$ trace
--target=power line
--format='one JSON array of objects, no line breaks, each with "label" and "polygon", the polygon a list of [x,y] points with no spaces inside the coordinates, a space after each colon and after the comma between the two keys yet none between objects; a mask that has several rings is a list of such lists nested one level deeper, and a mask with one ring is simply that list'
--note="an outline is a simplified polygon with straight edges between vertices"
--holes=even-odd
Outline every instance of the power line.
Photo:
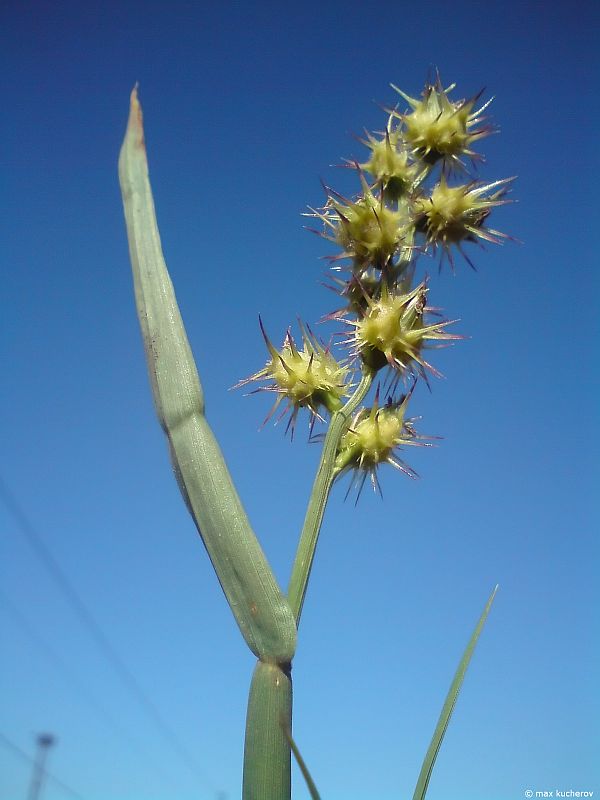
[{"label": "power line", "polygon": [[144,709],[164,738],[192,773],[213,791],[217,790],[215,785],[199,767],[194,758],[172,729],[165,721],[155,705],[146,694],[133,674],[122,660],[109,640],[37,532],[24,511],[0,475],[0,496],[23,534],[62,592],[71,607],[97,644],[106,659],[111,665],[128,691],[133,695]]},{"label": "power line", "polygon": [[[50,644],[38,633],[25,616],[13,603],[0,588],[0,602],[9,613],[20,630],[26,634],[45,655],[47,659],[55,664],[63,675],[65,681],[87,701],[90,707],[94,709],[104,720],[107,725],[122,738],[126,739],[139,756],[143,755],[138,743],[129,733],[113,716],[78,677],[68,664]],[[168,776],[161,766],[161,762],[154,759],[147,760],[147,756],[144,760],[144,766],[153,770],[164,779],[169,780]]]},{"label": "power line", "polygon": [[[45,778],[63,791],[63,792],[76,800],[85,800],[81,795],[66,784],[44,769],[44,774]],[[4,734],[0,733],[0,743],[4,745],[7,749],[11,751],[23,760],[27,761],[30,764],[35,764],[35,759],[32,758],[18,746],[6,737]]]}]

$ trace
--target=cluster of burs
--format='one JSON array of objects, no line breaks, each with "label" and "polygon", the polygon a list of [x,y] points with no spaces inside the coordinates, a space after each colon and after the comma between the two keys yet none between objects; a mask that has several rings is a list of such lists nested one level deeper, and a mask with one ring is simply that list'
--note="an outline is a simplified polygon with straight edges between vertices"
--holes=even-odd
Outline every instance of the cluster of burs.
[{"label": "cluster of burs", "polygon": [[262,329],[269,354],[266,366],[240,383],[259,381],[259,390],[274,392],[276,400],[267,420],[280,408],[277,420],[289,413],[288,427],[292,432],[300,409],[308,409],[311,424],[341,410],[356,386],[356,375],[370,382],[383,371],[372,406],[362,408],[353,415],[339,443],[335,467],[335,477],[352,470],[359,492],[367,477],[378,490],[377,466],[385,461],[412,477],[416,473],[398,456],[404,445],[427,445],[427,437],[420,436],[405,413],[417,379],[440,375],[426,357],[426,350],[460,337],[448,329],[452,322],[441,318],[439,311],[428,304],[428,279],[417,280],[417,260],[425,254],[436,255],[454,269],[456,253],[473,267],[464,243],[501,242],[506,236],[486,225],[492,209],[506,202],[508,178],[486,184],[472,176],[475,165],[483,157],[473,149],[477,142],[494,131],[484,114],[489,102],[476,109],[479,97],[458,100],[450,98],[455,86],[444,88],[438,75],[426,84],[420,100],[412,98],[394,86],[401,99],[396,107],[389,109],[385,131],[367,134],[362,142],[368,149],[367,161],[347,163],[356,169],[361,192],[351,200],[328,188],[324,207],[309,211],[323,226],[318,232],[341,250],[330,258],[335,289],[343,299],[344,307],[328,315],[346,325],[345,357],[340,360],[303,325],[298,344],[288,329],[282,347],[277,350]]}]

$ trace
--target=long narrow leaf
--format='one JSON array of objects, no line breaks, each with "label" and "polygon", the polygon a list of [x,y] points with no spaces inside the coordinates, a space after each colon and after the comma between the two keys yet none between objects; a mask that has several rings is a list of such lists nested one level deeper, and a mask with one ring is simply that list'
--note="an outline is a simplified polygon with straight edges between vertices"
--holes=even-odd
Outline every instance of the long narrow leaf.
[{"label": "long narrow leaf", "polygon": [[141,107],[134,88],[131,97],[129,121],[119,160],[119,175],[122,190],[138,314],[143,337],[155,406],[160,423],[167,437],[175,473],[183,496],[196,524],[238,625],[249,647],[261,659],[284,663],[290,661],[295,651],[296,623],[290,607],[279,587],[246,515],[217,442],[204,415],[204,399],[199,378],[162,251],[148,171]]},{"label": "long narrow leaf", "polygon": [[291,734],[290,728],[282,723],[283,731],[298,765],[304,778],[311,796],[312,800],[321,800],[319,793],[307,767]]},{"label": "long narrow leaf", "polygon": [[455,674],[444,704],[436,727],[422,766],[414,794],[412,800],[424,800],[437,756],[447,729],[472,656],[476,645],[494,600],[498,587],[496,586],[486,604],[462,657]]}]

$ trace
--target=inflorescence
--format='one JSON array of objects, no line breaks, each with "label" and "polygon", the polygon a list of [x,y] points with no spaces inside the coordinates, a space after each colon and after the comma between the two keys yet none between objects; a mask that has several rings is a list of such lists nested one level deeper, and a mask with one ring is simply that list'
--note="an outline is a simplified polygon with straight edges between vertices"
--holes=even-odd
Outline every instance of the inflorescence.
[{"label": "inflorescence", "polygon": [[[336,477],[351,471],[360,490],[367,477],[378,490],[377,467],[387,462],[413,478],[416,474],[397,454],[403,446],[424,444],[405,412],[417,378],[441,375],[425,357],[424,351],[463,337],[447,329],[454,321],[441,318],[439,310],[428,305],[428,279],[415,280],[418,258],[425,254],[440,254],[440,267],[446,259],[454,272],[456,252],[473,268],[473,262],[464,249],[464,244],[501,243],[508,237],[486,224],[493,209],[508,202],[506,196],[511,178],[484,184],[470,174],[482,156],[472,148],[495,130],[483,113],[491,101],[476,109],[478,98],[451,100],[454,84],[444,89],[438,74],[433,82],[427,82],[420,99],[415,99],[392,86],[408,105],[407,110],[389,109],[385,131],[367,134],[361,141],[370,151],[363,162],[346,162],[357,171],[361,192],[349,199],[326,186],[326,204],[307,213],[322,224],[317,233],[336,245],[338,253],[327,257],[334,271],[333,286],[345,305],[325,318],[344,322],[348,327],[341,346],[347,348],[340,360],[301,323],[302,346],[297,346],[289,330],[280,349],[275,348],[262,329],[269,356],[267,365],[237,385],[257,381],[264,384],[254,391],[273,391],[277,397],[265,423],[282,404],[292,432],[300,409],[309,411],[311,431],[316,421],[339,411],[352,391],[352,375],[359,371],[372,377],[383,371],[387,397],[385,404],[379,404],[379,388],[372,407],[356,411],[339,444],[335,470]],[[399,399],[394,398],[397,387],[413,383]]]}]

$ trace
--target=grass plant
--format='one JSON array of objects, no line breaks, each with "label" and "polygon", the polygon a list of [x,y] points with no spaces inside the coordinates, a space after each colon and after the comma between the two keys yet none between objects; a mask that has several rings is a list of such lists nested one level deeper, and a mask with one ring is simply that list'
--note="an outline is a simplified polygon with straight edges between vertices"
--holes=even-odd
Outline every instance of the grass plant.
[{"label": "grass plant", "polygon": [[[176,479],[243,637],[257,661],[250,688],[246,725],[242,799],[247,800],[289,800],[291,796],[291,755],[293,751],[313,799],[320,795],[292,736],[292,664],[299,625],[322,521],[332,487],[345,475],[350,475],[349,491],[358,500],[366,482],[380,492],[378,472],[385,463],[414,479],[416,474],[404,457],[411,446],[431,447],[431,438],[419,432],[409,413],[417,381],[429,383],[439,375],[429,352],[462,338],[430,302],[429,280],[419,273],[422,256],[432,254],[455,271],[458,259],[474,266],[468,248],[482,242],[501,243],[507,236],[487,225],[492,210],[505,202],[510,178],[487,183],[472,177],[481,140],[494,131],[485,116],[487,103],[478,108],[478,98],[452,99],[454,85],[445,88],[437,74],[417,100],[394,87],[399,103],[386,110],[386,124],[382,132],[366,134],[367,157],[363,163],[350,162],[358,177],[358,194],[347,198],[327,186],[324,205],[308,210],[318,233],[335,245],[336,253],[331,255],[332,283],[341,305],[328,316],[346,327],[341,345],[324,344],[302,322],[297,340],[288,328],[278,349],[260,324],[268,355],[265,365],[240,383],[275,395],[269,417],[288,417],[287,429],[293,435],[298,415],[308,414],[311,425],[326,423],[321,454],[286,592],[278,584],[248,520],[205,414],[202,388],[162,252],[149,177],[141,109],[136,88],[131,95],[129,123],[118,163],[137,307],[156,412],[167,439]],[[413,800],[422,800],[468,666],[497,589],[493,591],[461,659],[420,772]]]}]

